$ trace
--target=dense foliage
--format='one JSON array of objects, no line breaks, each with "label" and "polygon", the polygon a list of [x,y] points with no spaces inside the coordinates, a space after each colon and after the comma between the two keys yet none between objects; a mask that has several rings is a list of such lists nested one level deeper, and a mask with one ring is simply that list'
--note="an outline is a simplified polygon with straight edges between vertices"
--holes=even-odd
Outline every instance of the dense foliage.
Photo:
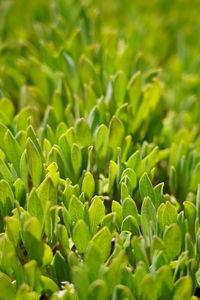
[{"label": "dense foliage", "polygon": [[107,1],[97,0],[0,0],[0,7],[0,300],[37,300],[42,299],[61,300],[197,300],[200,288],[200,184],[200,92],[200,23],[199,18],[200,4],[199,0],[151,0],[111,0]]}]

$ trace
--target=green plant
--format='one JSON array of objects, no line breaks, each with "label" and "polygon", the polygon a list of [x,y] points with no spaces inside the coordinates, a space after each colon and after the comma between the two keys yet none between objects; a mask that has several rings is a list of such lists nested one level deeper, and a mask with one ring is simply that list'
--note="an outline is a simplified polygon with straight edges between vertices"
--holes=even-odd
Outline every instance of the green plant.
[{"label": "green plant", "polygon": [[198,12],[200,6],[198,0],[182,4],[182,0],[168,1],[117,1],[111,0],[106,4],[99,0],[77,1],[51,0],[19,1],[0,1],[1,18],[0,23],[0,292],[0,300],[68,299],[75,300],[126,300],[193,300],[198,299],[200,286],[200,128],[199,50],[200,46]]}]

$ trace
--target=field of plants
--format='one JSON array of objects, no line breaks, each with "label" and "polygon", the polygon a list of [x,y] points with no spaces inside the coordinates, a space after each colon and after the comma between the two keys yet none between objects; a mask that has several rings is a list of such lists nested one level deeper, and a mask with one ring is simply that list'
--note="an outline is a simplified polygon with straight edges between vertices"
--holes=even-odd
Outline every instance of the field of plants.
[{"label": "field of plants", "polygon": [[197,300],[200,295],[200,17],[200,0],[108,0],[0,0],[0,300],[190,300]]}]

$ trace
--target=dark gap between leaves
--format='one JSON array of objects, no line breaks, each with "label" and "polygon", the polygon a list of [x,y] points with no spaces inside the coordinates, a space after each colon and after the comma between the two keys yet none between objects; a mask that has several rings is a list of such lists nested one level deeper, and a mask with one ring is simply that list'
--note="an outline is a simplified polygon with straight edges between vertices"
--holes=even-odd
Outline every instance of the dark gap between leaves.
[{"label": "dark gap between leaves", "polygon": [[50,299],[49,295],[45,293],[46,294],[40,295],[42,296],[38,299],[41,300],[49,300]]},{"label": "dark gap between leaves", "polygon": [[195,294],[194,295],[198,297],[200,297],[200,287],[197,287],[195,291]]}]

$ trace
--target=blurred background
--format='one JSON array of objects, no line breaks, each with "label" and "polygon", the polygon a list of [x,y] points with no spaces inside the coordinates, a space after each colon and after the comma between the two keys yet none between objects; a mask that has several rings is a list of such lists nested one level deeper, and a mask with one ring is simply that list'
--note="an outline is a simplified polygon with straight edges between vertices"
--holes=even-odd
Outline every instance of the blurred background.
[{"label": "blurred background", "polygon": [[[128,79],[137,71],[142,71],[142,79],[144,83],[154,76],[159,76],[163,85],[163,109],[188,112],[192,111],[193,118],[198,122],[200,107],[199,101],[200,89],[200,23],[199,19],[200,7],[200,0],[176,0],[172,1],[162,0],[143,1],[139,0],[111,0],[107,1],[97,0],[37,0],[33,1],[21,0],[0,0],[0,97],[10,97],[15,103],[17,109],[31,103],[35,103],[42,107],[51,104],[51,100],[58,83],[59,72],[63,73],[65,78],[69,77],[68,83],[75,94],[82,97],[84,92],[80,82],[80,58],[84,53],[94,65],[101,82],[101,90],[96,96],[105,95],[108,88],[109,78],[119,70],[124,71]],[[189,126],[188,114],[184,115]]]}]

